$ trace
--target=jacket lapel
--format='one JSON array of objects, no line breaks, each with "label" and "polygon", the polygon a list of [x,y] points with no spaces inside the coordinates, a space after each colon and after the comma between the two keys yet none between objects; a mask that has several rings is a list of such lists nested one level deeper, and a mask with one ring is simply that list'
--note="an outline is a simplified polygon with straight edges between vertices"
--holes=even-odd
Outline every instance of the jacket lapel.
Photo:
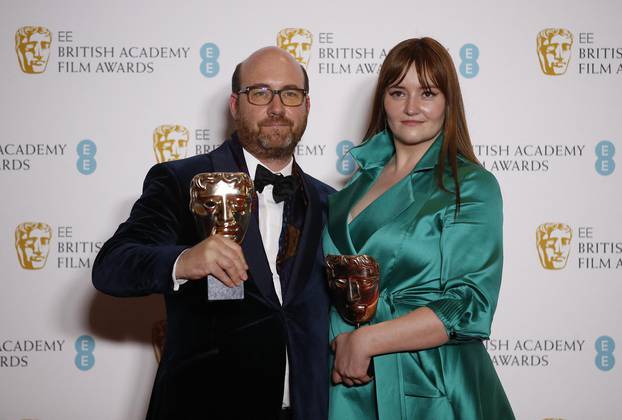
[{"label": "jacket lapel", "polygon": [[322,211],[320,199],[317,190],[312,186],[309,178],[294,162],[295,168],[301,175],[303,189],[307,203],[304,222],[299,243],[298,244],[295,258],[287,288],[284,292],[284,305],[290,302],[290,300],[299,295],[299,291],[303,289],[309,278],[313,267],[322,232],[320,228],[323,225],[322,220]]}]

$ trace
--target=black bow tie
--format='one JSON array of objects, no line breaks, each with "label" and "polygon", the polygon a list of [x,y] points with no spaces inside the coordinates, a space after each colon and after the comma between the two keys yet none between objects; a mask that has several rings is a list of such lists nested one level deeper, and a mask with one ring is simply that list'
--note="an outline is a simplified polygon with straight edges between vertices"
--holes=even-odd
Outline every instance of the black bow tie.
[{"label": "black bow tie", "polygon": [[289,176],[284,176],[280,174],[275,174],[263,166],[258,164],[256,170],[254,182],[255,189],[259,193],[263,192],[264,187],[269,184],[273,185],[273,199],[278,203],[283,201],[290,196],[294,194],[299,186],[299,182],[297,177],[291,175]]}]

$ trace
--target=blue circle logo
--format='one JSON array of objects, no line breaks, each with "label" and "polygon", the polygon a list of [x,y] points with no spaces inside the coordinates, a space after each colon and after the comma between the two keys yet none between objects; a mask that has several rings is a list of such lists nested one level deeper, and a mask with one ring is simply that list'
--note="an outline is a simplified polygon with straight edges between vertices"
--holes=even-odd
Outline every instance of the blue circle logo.
[{"label": "blue circle logo", "polygon": [[217,45],[213,43],[205,43],[200,49],[200,56],[202,60],[200,66],[200,71],[205,77],[210,78],[215,77],[219,73],[220,67],[218,60],[220,53],[219,49]]},{"label": "blue circle logo", "polygon": [[357,165],[353,158],[348,152],[354,145],[351,141],[347,140],[343,140],[337,144],[336,151],[338,157],[336,165],[337,171],[342,175],[351,175],[356,169]]},{"label": "blue circle logo", "polygon": [[596,172],[603,176],[607,176],[612,174],[615,170],[615,162],[613,159],[615,152],[615,146],[611,141],[603,140],[596,145],[595,151],[597,158],[595,165]]},{"label": "blue circle logo", "polygon": [[97,163],[94,157],[97,151],[96,145],[91,139],[86,139],[79,142],[77,146],[77,151],[78,159],[76,163],[77,169],[81,174],[85,175],[89,175],[96,171]]},{"label": "blue circle logo", "polygon": [[469,43],[462,46],[460,50],[460,54],[461,62],[459,67],[461,75],[466,78],[472,78],[476,77],[479,72],[479,65],[477,61],[479,57],[479,50],[477,46]]},{"label": "blue circle logo", "polygon": [[95,364],[95,358],[93,354],[93,351],[95,347],[95,340],[91,336],[87,335],[82,335],[76,340],[75,344],[75,348],[77,353],[75,359],[74,359],[76,367],[81,370],[84,371],[90,370]]},{"label": "blue circle logo", "polygon": [[604,371],[608,371],[614,368],[615,362],[615,358],[613,353],[615,349],[615,341],[611,337],[607,336],[602,336],[597,339],[595,343],[596,353],[595,363],[598,369]]}]

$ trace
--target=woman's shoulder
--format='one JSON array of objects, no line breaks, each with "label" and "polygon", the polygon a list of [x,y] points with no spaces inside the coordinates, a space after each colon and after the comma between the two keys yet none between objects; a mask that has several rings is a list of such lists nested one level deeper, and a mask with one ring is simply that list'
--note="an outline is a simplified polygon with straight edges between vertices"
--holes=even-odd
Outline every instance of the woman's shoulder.
[{"label": "woman's shoulder", "polygon": [[499,185],[495,176],[480,164],[461,157],[458,160],[458,180],[461,187],[470,185],[482,188],[488,187],[499,191]]}]

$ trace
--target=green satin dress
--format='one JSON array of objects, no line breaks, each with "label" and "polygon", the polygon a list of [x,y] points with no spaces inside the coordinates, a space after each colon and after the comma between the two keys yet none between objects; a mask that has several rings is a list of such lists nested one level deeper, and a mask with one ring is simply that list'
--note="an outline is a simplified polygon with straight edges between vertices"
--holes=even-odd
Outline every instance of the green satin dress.
[{"label": "green satin dress", "polygon": [[[370,188],[394,153],[393,141],[385,131],[350,152],[361,168],[346,187],[329,198],[329,219],[323,239],[324,254],[369,254],[380,264],[380,297],[373,324],[403,316],[417,308],[425,306],[433,310],[443,323],[450,339],[447,344],[426,350],[388,354],[373,357],[375,376],[373,381],[363,386],[330,385],[329,418],[333,420],[366,419],[395,420],[404,419],[431,420],[476,419],[504,420],[514,418],[509,402],[481,340],[488,338],[500,287],[502,268],[502,201],[499,187],[493,174],[459,156],[458,170],[461,193],[460,213],[455,217],[455,196],[438,188],[434,173],[442,141],[442,134],[431,146],[411,173],[388,190],[348,224],[349,211]],[[343,320],[333,306],[331,310],[330,339],[354,328]],[[453,181],[448,175],[444,182],[448,189],[453,188]]]}]

